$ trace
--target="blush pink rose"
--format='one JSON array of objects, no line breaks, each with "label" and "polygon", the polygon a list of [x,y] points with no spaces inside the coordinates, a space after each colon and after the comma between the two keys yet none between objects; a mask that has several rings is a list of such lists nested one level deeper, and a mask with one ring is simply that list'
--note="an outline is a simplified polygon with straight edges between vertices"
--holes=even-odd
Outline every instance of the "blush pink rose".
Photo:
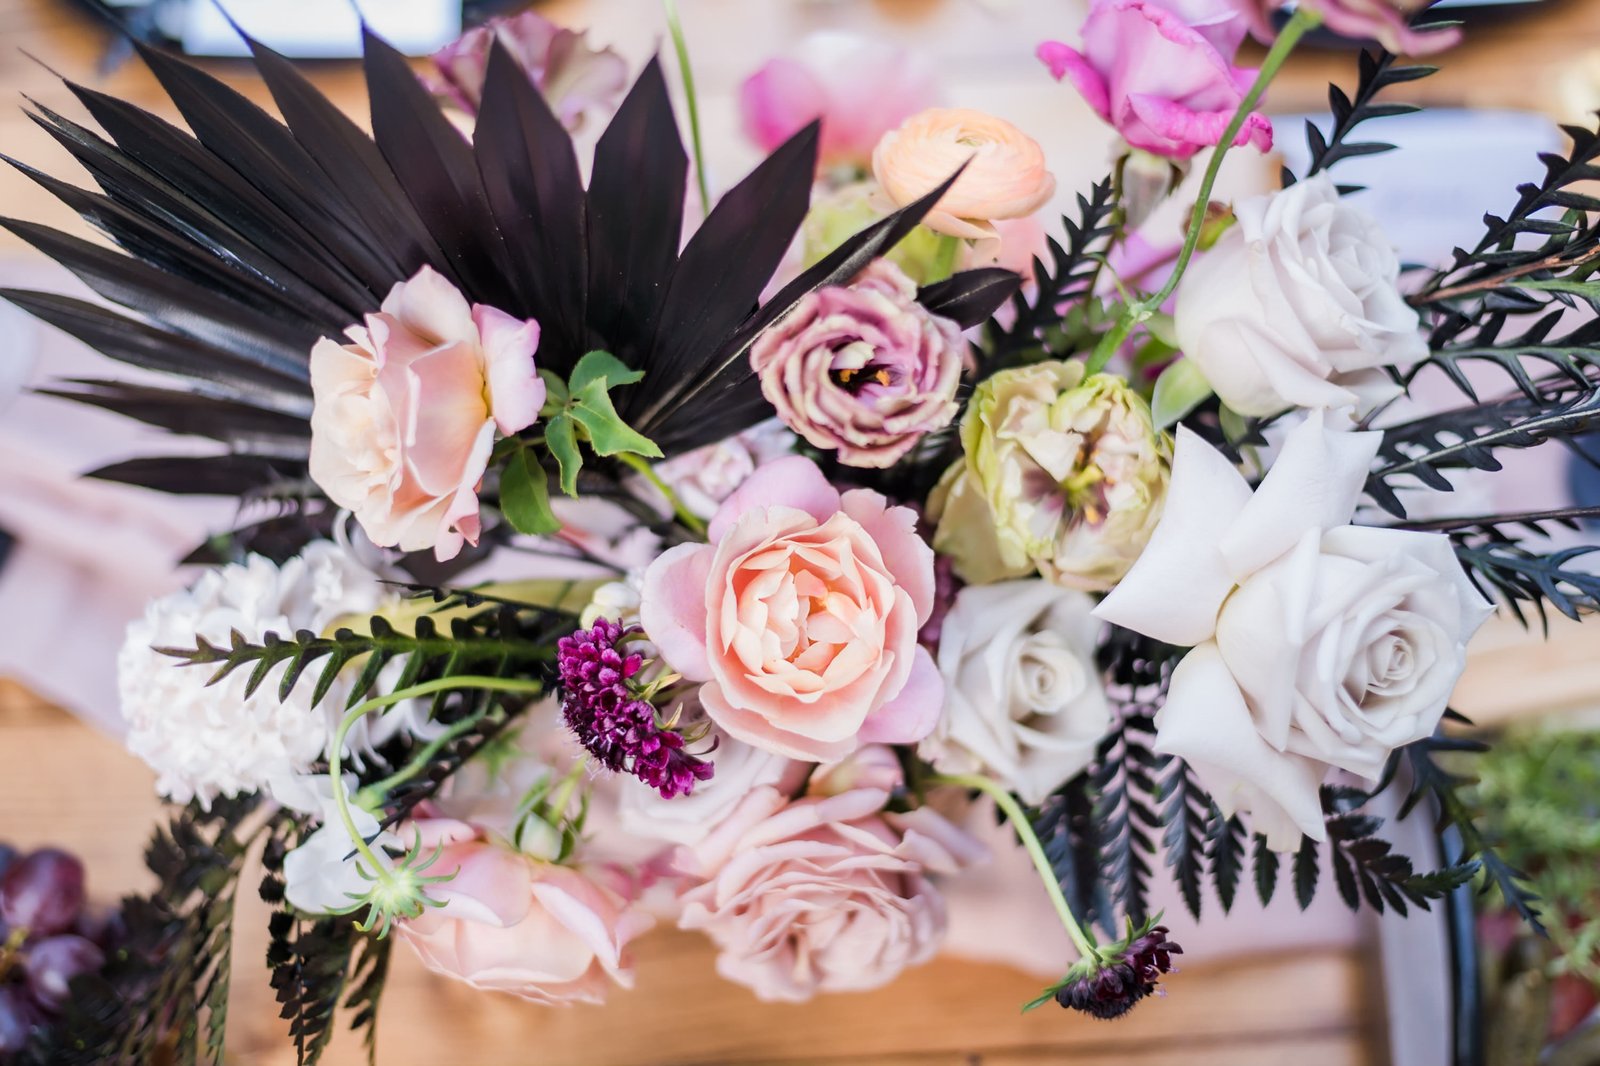
[{"label": "blush pink rose", "polygon": [[309,357],[314,403],[311,420],[310,475],[332,502],[351,511],[374,544],[411,551],[433,548],[440,561],[455,557],[464,542],[476,544],[480,530],[477,491],[489,461],[497,431],[510,435],[533,424],[545,399],[545,386],[534,367],[540,327],[484,305],[473,305],[434,269],[425,266],[410,280],[396,285],[376,313],[347,331],[351,344],[322,338]]},{"label": "blush pink rose", "polygon": [[680,928],[705,931],[719,948],[717,972],[768,1001],[803,1001],[818,992],[857,992],[884,986],[908,967],[929,960],[944,940],[947,908],[928,875],[953,873],[986,857],[983,846],[927,807],[902,814],[884,812],[889,792],[867,787],[790,803],[776,788],[764,786],[749,793],[730,817],[696,845],[679,851],[679,869],[700,882],[681,894]]},{"label": "blush pink rose", "polygon": [[[1082,29],[1082,50],[1055,41],[1040,43],[1036,53],[1057,79],[1068,78],[1096,112],[1116,129],[1133,148],[1181,161],[1219,142],[1257,72],[1232,66],[1232,58],[1248,27],[1231,0],[1094,0]],[[1234,144],[1252,144],[1264,152],[1272,146],[1272,126],[1264,114],[1251,113]]]},{"label": "blush pink rose", "polygon": [[423,849],[442,848],[429,875],[455,873],[452,879],[428,886],[428,895],[444,904],[398,926],[400,937],[413,947],[428,968],[482,990],[506,992],[542,1004],[603,1003],[611,986],[632,987],[632,971],[625,947],[650,926],[652,921],[611,889],[571,868],[540,861],[489,841],[473,825],[449,819],[421,819],[406,827],[420,832]]},{"label": "blush pink rose", "polygon": [[882,495],[862,488],[840,494],[809,459],[793,455],[761,466],[720,508],[709,524],[709,544],[679,544],[654,561],[644,575],[640,616],[644,629],[669,664],[689,680],[701,682],[700,701],[709,718],[733,737],[786,757],[822,762],[838,760],[867,742],[910,743],[930,733],[942,708],[943,685],[930,654],[917,643],[917,631],[931,614],[934,600],[933,552],[916,532],[916,513],[905,507],[890,507]]},{"label": "blush pink rose", "polygon": [[745,132],[763,151],[771,152],[813,120],[821,119],[819,166],[867,167],[879,138],[909,116],[938,101],[940,93],[934,70],[905,50],[876,39],[827,30],[806,36],[791,55],[772,59],[740,86],[740,108]]},{"label": "blush pink rose", "polygon": [[836,451],[842,464],[883,469],[896,463],[927,433],[950,424],[959,409],[956,400],[966,346],[958,324],[928,313],[916,300],[917,286],[901,269],[886,259],[877,259],[847,286],[827,286],[804,296],[791,312],[760,336],[751,349],[750,361],[765,395],[783,423],[817,447]]},{"label": "blush pink rose", "polygon": [[433,54],[431,58],[438,74],[428,82],[433,93],[454,103],[469,115],[476,115],[481,102],[491,51],[498,41],[546,97],[552,109],[570,131],[580,129],[588,115],[608,113],[628,83],[627,62],[611,48],[593,48],[583,32],[564,28],[531,10],[508,16],[491,18]]},{"label": "blush pink rose", "polygon": [[[1462,37],[1459,27],[1412,29],[1410,20],[1438,0],[1304,0],[1306,6],[1320,14],[1326,27],[1339,35],[1358,40],[1375,40],[1387,50],[1398,55],[1423,56],[1441,51],[1457,44]],[[1253,35],[1266,44],[1277,36],[1271,16],[1284,5],[1284,0],[1229,0],[1249,21]]]},{"label": "blush pink rose", "polygon": [[996,221],[1030,216],[1048,202],[1055,192],[1055,179],[1046,166],[1043,152],[1037,142],[1003,119],[974,110],[934,108],[919,112],[881,138],[871,157],[873,173],[883,191],[896,206],[905,206],[931,192],[960,169],[962,174],[924,218],[923,224],[936,232],[974,241],[997,241]]}]

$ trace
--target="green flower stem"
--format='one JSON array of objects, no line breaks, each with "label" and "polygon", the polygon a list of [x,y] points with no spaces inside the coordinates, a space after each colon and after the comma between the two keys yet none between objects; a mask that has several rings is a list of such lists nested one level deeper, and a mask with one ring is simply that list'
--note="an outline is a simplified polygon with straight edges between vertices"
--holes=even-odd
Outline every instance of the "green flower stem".
[{"label": "green flower stem", "polygon": [[487,708],[448,726],[445,731],[428,743],[406,765],[389,776],[360,790],[357,796],[357,803],[363,806],[380,800],[395,788],[422,773],[434,757],[445,747],[481,721],[489,713]]},{"label": "green flower stem", "polygon": [[1143,300],[1128,304],[1116,325],[1102,337],[1086,363],[1088,375],[1101,371],[1135,327],[1150,317],[1170,297],[1187,268],[1201,237],[1213,188],[1226,154],[1272,80],[1304,34],[1321,23],[1321,16],[1309,5],[1301,4],[1283,28],[1267,55],[1254,82],[1240,103],[1211,156],[1202,178],[1181,251],[1165,284],[1159,292]]},{"label": "green flower stem", "polygon": [[951,775],[937,774],[927,779],[929,784],[942,784],[979,791],[991,797],[1010,822],[1027,850],[1064,927],[1083,958],[1104,962],[1104,958],[1092,937],[1080,925],[1062,891],[1052,866],[1039,839],[1020,804],[1004,787],[991,779],[980,775]]},{"label": "green flower stem", "polygon": [[675,0],[663,0],[666,19],[678,62],[687,108],[697,184],[704,214],[709,215],[712,205],[704,159],[701,127],[696,89],[686,41]]},{"label": "green flower stem", "polygon": [[679,522],[697,536],[704,538],[707,533],[707,525],[701,518],[688,509],[678,494],[662,479],[649,462],[639,455],[629,452],[622,452],[615,457],[646,478],[668,500]]},{"label": "green flower stem", "polygon": [[371,867],[374,879],[385,884],[392,884],[393,880],[386,865],[380,861],[356,826],[342,780],[341,766],[344,743],[351,728],[368,713],[406,700],[457,689],[473,689],[536,695],[542,693],[544,687],[540,682],[497,677],[469,675],[436,679],[421,683],[361,702],[350,709],[341,720],[335,734],[329,760],[329,770],[334,801],[342,824],[356,852]]}]

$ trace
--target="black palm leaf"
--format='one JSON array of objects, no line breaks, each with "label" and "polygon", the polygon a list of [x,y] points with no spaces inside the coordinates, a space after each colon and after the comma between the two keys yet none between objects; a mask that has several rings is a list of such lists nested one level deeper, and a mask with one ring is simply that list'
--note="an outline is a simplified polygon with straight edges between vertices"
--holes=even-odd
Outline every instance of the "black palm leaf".
[{"label": "black palm leaf", "polygon": [[[8,229],[70,269],[113,308],[48,293],[6,290],[1,295],[116,360],[183,379],[168,389],[94,379],[55,393],[224,445],[219,455],[141,458],[95,474],[169,491],[247,495],[304,482],[310,406],[308,354],[319,337],[338,336],[425,264],[441,272],[471,300],[541,322],[540,366],[565,375],[586,351],[604,348],[647,375],[618,399],[623,418],[671,454],[737,432],[771,414],[749,374],[746,352],[757,335],[816,287],[846,280],[910,232],[944,188],[866,229],[761,305],[760,298],[806,214],[815,162],[817,126],[799,132],[724,196],[685,244],[682,239],[688,165],[660,65],[648,63],[598,143],[588,189],[584,187],[573,142],[539,91],[500,45],[492,54],[474,141],[456,131],[398,53],[369,33],[364,59],[373,133],[365,134],[280,55],[252,41],[255,63],[282,116],[280,120],[188,62],[140,45],[140,52],[189,126],[188,132],[115,97],[68,83],[102,133],[38,106],[31,116],[85,167],[99,191],[85,190],[8,160],[113,240],[117,251],[23,220],[0,220]],[[928,307],[969,326],[985,319],[1017,286],[1014,276],[992,270],[966,272],[924,293]]]}]

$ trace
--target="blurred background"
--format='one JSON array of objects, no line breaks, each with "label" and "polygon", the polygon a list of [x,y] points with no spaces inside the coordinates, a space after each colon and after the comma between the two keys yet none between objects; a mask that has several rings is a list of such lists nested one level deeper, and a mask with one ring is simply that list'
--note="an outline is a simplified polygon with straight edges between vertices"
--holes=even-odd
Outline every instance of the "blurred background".
[{"label": "blurred background", "polygon": [[[1245,900],[1224,918],[1216,907],[1194,928],[1169,890],[1169,917],[1188,953],[1168,996],[1113,1026],[1055,1012],[1017,1013],[1068,962],[1067,947],[1025,863],[1002,864],[953,889],[951,954],[878,992],[774,1007],[717,978],[704,942],[666,930],[642,943],[637,988],[603,1009],[545,1010],[447,983],[399,953],[379,1032],[381,1063],[570,1064],[1101,1064],[1445,1066],[1449,1061],[1449,957],[1441,918],[1356,919],[1327,891],[1306,919],[1285,892],[1266,910]],[[25,847],[52,841],[85,857],[93,894],[108,900],[145,883],[139,854],[158,812],[149,772],[115,742],[114,659],[123,628],[148,599],[188,580],[173,564],[232,517],[230,504],[200,497],[165,498],[75,475],[135,453],[146,429],[26,391],[51,379],[104,373],[100,359],[65,337],[0,304],[0,838]],[[1459,6],[1467,41],[1437,60],[1444,70],[1403,94],[1430,111],[1374,127],[1406,150],[1348,165],[1339,178],[1374,187],[1362,196],[1412,262],[1437,261],[1539,169],[1537,153],[1565,145],[1559,122],[1591,122],[1600,102],[1600,0],[1532,0],[1516,4]],[[1110,166],[1113,136],[1069,89],[1055,84],[1031,53],[1043,39],[1075,40],[1082,0],[679,0],[700,87],[711,185],[726,188],[758,158],[740,132],[735,95],[743,78],[814,30],[846,30],[884,37],[930,58],[941,73],[946,104],[995,112],[1041,141],[1059,184],[1058,212]],[[1502,617],[1480,635],[1455,705],[1485,728],[1511,731],[1481,795],[1528,866],[1562,872],[1558,890],[1594,914],[1600,870],[1569,869],[1572,855],[1594,855],[1600,752],[1584,731],[1600,722],[1600,633],[1554,622],[1547,641]],[[52,173],[72,175],[73,163],[23,112],[24,100],[82,117],[61,77],[87,84],[179,121],[121,33],[197,54],[206,69],[270,108],[227,20],[213,0],[0,0],[0,153]],[[1484,920],[1487,1004],[1495,1021],[1485,1066],[1534,1062],[1538,1046],[1594,1013],[1593,973],[1561,976],[1548,947],[1529,943],[1492,915]],[[355,10],[343,0],[224,0],[228,13],[257,38],[305,61],[312,79],[359,122],[367,122]],[[1278,134],[1274,158],[1231,157],[1221,195],[1264,191],[1304,150],[1300,119],[1326,111],[1328,82],[1354,84],[1356,55],[1351,43],[1316,39],[1295,55],[1267,99]],[[293,1062],[259,959],[266,940],[260,914],[245,917],[231,1013],[232,1059],[241,1063]],[[664,21],[657,0],[551,0],[534,7],[639,65],[664,44]],[[1510,473],[1461,485],[1452,513],[1470,513],[1469,500],[1514,510],[1600,496],[1561,454],[1518,455]],[[525,5],[462,0],[371,0],[364,7],[376,30],[409,53],[423,57],[478,20]],[[0,168],[0,214],[96,235],[23,174]],[[0,231],[0,284],[77,291],[76,282],[10,235]],[[1154,240],[1177,236],[1183,189],[1145,231]],[[1600,1063],[1593,1030],[1587,1043],[1553,1066]],[[325,1062],[366,1061],[356,1041],[344,1041]]]}]

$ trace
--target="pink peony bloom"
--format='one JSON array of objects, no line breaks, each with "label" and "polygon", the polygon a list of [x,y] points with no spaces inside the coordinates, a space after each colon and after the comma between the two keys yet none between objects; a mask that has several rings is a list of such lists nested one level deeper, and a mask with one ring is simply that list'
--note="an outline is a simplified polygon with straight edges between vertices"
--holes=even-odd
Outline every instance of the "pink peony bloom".
[{"label": "pink peony bloom", "polygon": [[[1118,130],[1133,148],[1174,159],[1187,159],[1200,150],[1217,144],[1257,73],[1231,65],[1232,58],[1248,27],[1231,0],[1093,0],[1082,30],[1082,51],[1056,41],[1040,43],[1036,53],[1057,79],[1068,78],[1097,113]],[[1263,152],[1272,146],[1272,126],[1264,114],[1251,113],[1234,144],[1252,144]]]},{"label": "pink peony bloom", "polygon": [[765,785],[748,794],[731,816],[698,844],[680,851],[679,867],[702,881],[682,894],[681,929],[704,930],[719,947],[718,972],[768,1001],[803,1001],[818,992],[861,992],[888,984],[906,968],[929,960],[944,940],[947,908],[928,875],[952,873],[987,856],[984,847],[927,806],[904,814],[884,812],[889,792],[866,787],[791,803],[776,789]]},{"label": "pink peony bloom", "polygon": [[1056,184],[1038,144],[1009,122],[975,110],[934,108],[918,113],[882,137],[872,155],[873,175],[894,205],[904,206],[931,192],[965,165],[960,177],[922,222],[936,232],[971,240],[992,241],[997,237],[994,221],[1031,216],[1053,196]]},{"label": "pink peony bloom", "polygon": [[428,874],[456,873],[451,880],[428,886],[429,895],[444,904],[398,926],[400,936],[416,950],[426,967],[482,990],[507,992],[540,1004],[602,1003],[612,983],[630,989],[633,977],[625,946],[653,923],[615,892],[574,869],[543,862],[488,841],[479,830],[466,823],[448,819],[423,819],[408,825],[405,837],[418,830],[425,850],[442,845],[440,856]]},{"label": "pink peony bloom", "polygon": [[915,511],[892,506],[877,492],[860,489],[840,494],[810,460],[794,455],[761,466],[719,509],[709,525],[709,544],[679,544],[654,561],[644,575],[640,613],[643,627],[668,663],[690,681],[702,682],[699,698],[708,716],[731,736],[780,755],[820,762],[840,759],[865,742],[911,743],[932,731],[942,704],[943,686],[929,653],[917,644],[917,631],[930,615],[934,597],[933,552],[917,534]]},{"label": "pink peony bloom", "polygon": [[[1461,39],[1460,28],[1454,27],[1418,32],[1409,25],[1411,18],[1433,4],[1437,0],[1304,0],[1305,4],[1320,14],[1326,27],[1337,34],[1359,40],[1375,40],[1386,49],[1396,54],[1419,56],[1435,53],[1453,46]],[[1230,0],[1230,4],[1242,12],[1250,22],[1252,34],[1264,42],[1269,42],[1276,36],[1271,16],[1284,5],[1284,0]]]},{"label": "pink peony bloom", "polygon": [[746,135],[764,151],[769,153],[814,119],[822,119],[818,165],[825,167],[841,165],[866,169],[879,138],[913,114],[936,102],[940,94],[934,71],[905,50],[886,42],[842,32],[816,32],[803,39],[791,56],[773,58],[740,86],[740,108]]},{"label": "pink peony bloom", "polygon": [[466,33],[431,56],[438,76],[427,80],[434,94],[453,102],[473,116],[480,106],[492,45],[498,39],[543,94],[568,130],[579,129],[589,112],[609,110],[627,85],[628,71],[626,61],[610,48],[595,49],[586,42],[584,33],[563,28],[531,10],[510,16],[493,18]]},{"label": "pink peony bloom", "polygon": [[470,305],[460,292],[431,268],[425,266],[409,281],[395,285],[378,312],[346,331],[352,344],[322,338],[310,354],[313,399],[309,475],[335,504],[351,510],[374,544],[410,551],[433,548],[440,561],[455,557],[464,541],[476,544],[480,528],[477,491],[492,452],[496,429],[509,436],[533,424],[545,400],[545,387],[534,366],[540,327],[483,305]]},{"label": "pink peony bloom", "polygon": [[932,315],[916,302],[917,286],[901,269],[885,259],[874,260],[850,285],[823,288],[806,295],[789,314],[761,335],[751,349],[751,362],[764,394],[784,423],[818,448],[838,451],[840,462],[857,467],[887,468],[903,457],[925,433],[947,426],[958,412],[957,394],[966,344],[955,322]]}]

